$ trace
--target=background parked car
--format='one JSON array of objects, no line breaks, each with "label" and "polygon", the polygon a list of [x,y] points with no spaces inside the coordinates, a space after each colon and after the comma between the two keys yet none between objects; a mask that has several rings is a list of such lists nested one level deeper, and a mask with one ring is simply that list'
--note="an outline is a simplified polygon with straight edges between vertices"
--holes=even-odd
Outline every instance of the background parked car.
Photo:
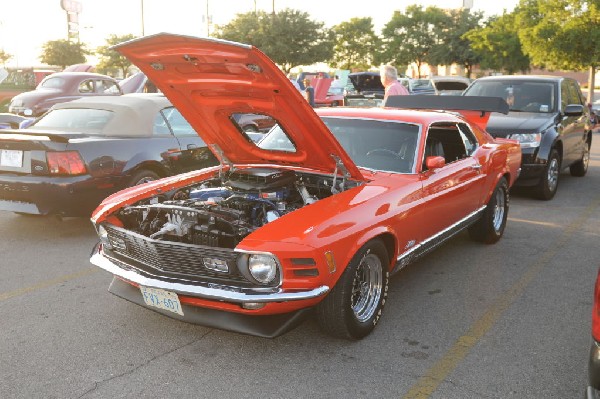
[{"label": "background parked car", "polygon": [[345,89],[344,105],[349,106],[379,106],[383,99],[385,90],[381,81],[379,72],[360,72],[350,73],[348,76],[348,83]]},{"label": "background parked car", "polygon": [[48,76],[42,80],[35,90],[19,94],[12,98],[8,109],[10,113],[28,116],[40,116],[55,104],[71,101],[79,98],[104,95],[113,95],[115,96],[123,94],[122,90],[116,80],[108,76],[94,73],[84,72],[59,72]]},{"label": "background parked car", "polygon": [[33,118],[30,118],[14,114],[8,113],[0,113],[0,129],[17,129],[21,127],[23,123],[30,121]]},{"label": "background parked car", "polygon": [[302,92],[305,88],[304,83],[304,79],[308,79],[312,81],[314,79],[318,77],[326,78],[330,78],[331,76],[326,72],[302,72],[297,75],[296,81]]},{"label": "background parked car", "polygon": [[468,86],[470,85],[471,81],[469,78],[458,76],[436,76],[431,78],[434,87],[437,95],[461,95]]},{"label": "background parked car", "polygon": [[408,89],[409,94],[414,95],[432,95],[436,94],[436,91],[432,81],[429,79],[423,79],[401,78],[397,79]]},{"label": "background parked car", "polygon": [[536,197],[545,200],[553,199],[558,187],[560,172],[568,167],[572,176],[584,176],[587,171],[592,138],[590,118],[590,112],[577,82],[569,77],[519,75],[486,77],[475,80],[464,93],[465,96],[492,96],[504,98],[510,106],[509,115],[492,114],[487,126],[487,131],[495,137],[506,137],[518,140],[521,144],[523,156],[521,173],[516,185],[531,187]]},{"label": "background parked car", "polygon": [[57,214],[65,216],[89,216],[94,208],[107,196],[121,189],[171,175],[211,166],[218,163],[214,156],[187,122],[165,97],[159,94],[129,94],[121,96],[103,96],[81,99],[56,105],[26,129],[16,130],[4,129],[0,131],[0,210],[31,214]]}]

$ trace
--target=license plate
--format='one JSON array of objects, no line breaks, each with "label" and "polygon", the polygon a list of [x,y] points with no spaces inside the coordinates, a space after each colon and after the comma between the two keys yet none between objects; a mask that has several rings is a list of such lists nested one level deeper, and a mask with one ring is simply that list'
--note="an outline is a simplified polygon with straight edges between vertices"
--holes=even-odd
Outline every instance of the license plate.
[{"label": "license plate", "polygon": [[23,151],[17,150],[0,150],[0,166],[14,167],[18,167],[18,168],[22,167]]},{"label": "license plate", "polygon": [[162,289],[140,286],[140,288],[144,301],[146,305],[179,314],[183,316],[183,313],[179,299],[176,293],[168,291]]}]

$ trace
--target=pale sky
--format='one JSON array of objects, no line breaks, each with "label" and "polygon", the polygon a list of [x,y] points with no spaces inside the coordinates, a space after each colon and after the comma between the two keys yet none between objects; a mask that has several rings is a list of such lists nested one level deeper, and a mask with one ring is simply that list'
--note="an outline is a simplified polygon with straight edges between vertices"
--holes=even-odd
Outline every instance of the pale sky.
[{"label": "pale sky", "polygon": [[[298,0],[94,0],[78,0],[83,7],[80,16],[80,39],[92,49],[104,44],[107,36],[111,34],[121,35],[130,33],[138,36],[142,35],[142,2],[144,6],[144,31],[146,35],[163,32],[200,36],[207,36],[206,13],[211,16],[213,24],[222,25],[228,23],[237,14],[251,11],[255,9],[271,12],[274,3],[276,11],[288,8],[297,9],[307,12],[313,20],[324,22],[326,26],[332,26],[356,17],[372,17],[377,32],[390,20],[394,10],[404,10],[408,5],[417,4],[425,7],[432,5],[444,8],[460,8],[464,0],[370,0],[364,3],[346,1]],[[4,5],[0,14],[0,48],[14,56],[6,65],[12,67],[41,66],[38,58],[43,42],[67,38],[67,14],[61,7],[61,0],[16,0]],[[473,10],[482,11],[488,16],[501,14],[505,9],[511,12],[519,0],[472,0]]]}]

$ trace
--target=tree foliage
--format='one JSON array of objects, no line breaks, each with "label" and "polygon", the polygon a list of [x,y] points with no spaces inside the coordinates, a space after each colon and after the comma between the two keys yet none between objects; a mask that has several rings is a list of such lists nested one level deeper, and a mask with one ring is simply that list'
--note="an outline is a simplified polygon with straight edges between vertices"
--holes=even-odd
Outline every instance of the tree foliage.
[{"label": "tree foliage", "polygon": [[324,23],[311,20],[308,13],[291,9],[286,9],[274,14],[262,11],[239,14],[228,24],[216,27],[214,37],[254,45],[267,55],[287,73],[295,66],[313,64],[331,59],[333,50],[333,43],[329,33],[324,27]]},{"label": "tree foliage", "polygon": [[446,11],[446,18],[442,20],[437,28],[438,43],[432,49],[427,59],[430,64],[437,65],[450,65],[455,63],[463,66],[467,72],[467,76],[471,77],[471,72],[474,65],[479,64],[481,56],[471,48],[471,42],[465,34],[469,31],[480,27],[480,24],[483,19],[483,13],[479,12],[471,12],[467,9],[452,9]]},{"label": "tree foliage", "polygon": [[448,17],[443,10],[437,7],[429,7],[425,9],[418,5],[407,6],[405,13],[395,10],[391,19],[384,27],[382,31],[382,43],[381,57],[377,60],[398,65],[407,65],[414,62],[417,66],[419,78],[421,74],[421,66],[429,60],[433,48],[442,43],[440,35],[440,27],[446,23]]},{"label": "tree foliage", "polygon": [[568,70],[583,70],[600,63],[600,5],[598,1],[572,0],[554,0],[550,1],[528,0],[521,0],[516,12],[516,21],[520,27],[519,34],[524,50],[531,58],[534,64],[543,65],[549,68]]},{"label": "tree foliage", "polygon": [[0,63],[4,66],[8,60],[10,60],[13,56],[2,49],[0,49]]},{"label": "tree foliage", "polygon": [[335,68],[345,69],[349,70],[356,69],[364,70],[369,68],[374,65],[375,52],[378,47],[379,38],[375,33],[371,16],[363,18],[353,18],[349,21],[340,23],[332,28],[333,36],[334,40],[333,55],[330,65]]},{"label": "tree foliage", "polygon": [[119,71],[123,78],[127,76],[129,69],[132,65],[130,61],[115,50],[112,47],[119,44],[136,38],[136,36],[132,34],[123,35],[119,36],[119,35],[112,34],[106,38],[106,45],[97,48],[95,53],[99,56],[99,61],[96,67],[99,73],[115,75],[115,72]]},{"label": "tree foliage", "polygon": [[479,59],[481,68],[507,72],[509,74],[513,74],[519,71],[524,72],[530,69],[530,60],[528,56],[523,53],[521,42],[518,35],[518,29],[515,19],[515,14],[511,13],[505,13],[501,16],[490,19],[484,27],[471,30],[464,34],[464,37],[471,42],[471,48]]},{"label": "tree foliage", "polygon": [[86,48],[84,44],[80,43],[72,42],[68,40],[53,40],[45,43],[42,47],[42,53],[39,58],[42,63],[59,66],[63,69],[70,65],[72,65],[86,62],[86,55],[91,54]]},{"label": "tree foliage", "polygon": [[600,5],[598,0],[589,1],[585,0],[521,0],[516,10],[516,20],[520,28],[519,35],[524,50],[530,57],[534,63],[551,69],[574,70],[590,69],[590,94],[593,94],[595,69],[600,65]]}]

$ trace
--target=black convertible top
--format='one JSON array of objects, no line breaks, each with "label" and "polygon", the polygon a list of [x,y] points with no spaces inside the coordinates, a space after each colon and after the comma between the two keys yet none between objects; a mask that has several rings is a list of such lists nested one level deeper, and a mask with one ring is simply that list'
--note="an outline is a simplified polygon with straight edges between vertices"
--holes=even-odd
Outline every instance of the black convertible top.
[{"label": "black convertible top", "polygon": [[443,110],[457,110],[491,112],[497,112],[505,114],[509,113],[509,107],[505,100],[499,97],[467,96],[448,96],[426,95],[398,95],[394,96],[389,96],[386,100],[383,106],[388,107],[410,109]]}]

